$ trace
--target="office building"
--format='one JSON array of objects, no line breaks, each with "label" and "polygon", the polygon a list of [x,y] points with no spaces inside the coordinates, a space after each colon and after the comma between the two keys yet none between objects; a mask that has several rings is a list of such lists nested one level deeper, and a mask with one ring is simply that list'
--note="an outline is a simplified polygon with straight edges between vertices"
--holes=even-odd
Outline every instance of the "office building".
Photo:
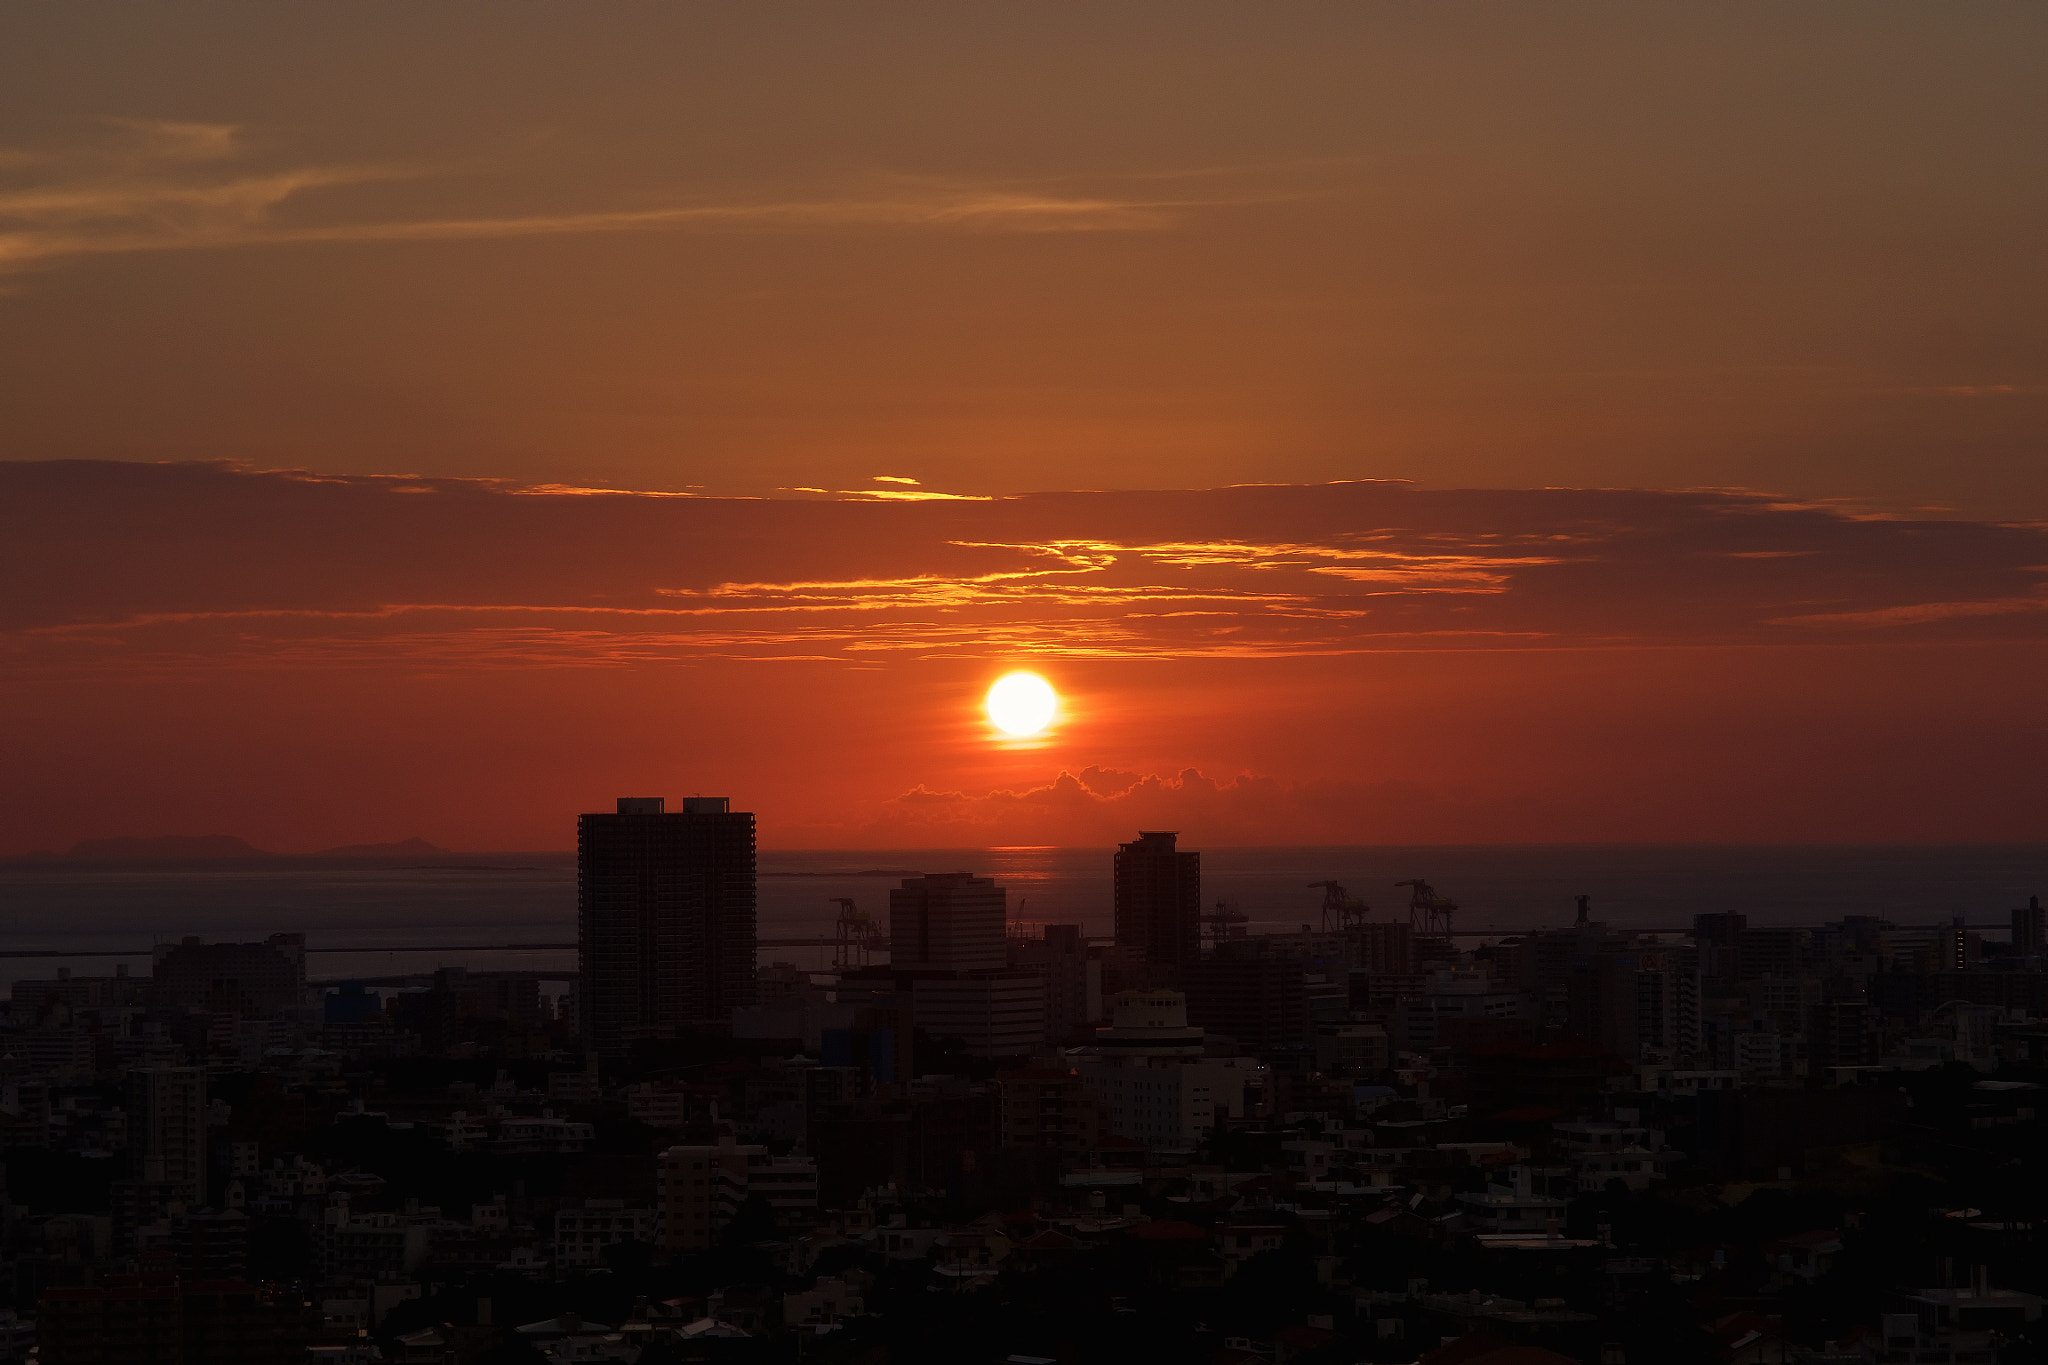
[{"label": "office building", "polygon": [[890,1013],[899,1053],[891,1070],[908,1080],[916,1067],[908,1046],[918,1033],[969,1057],[1024,1058],[1044,1045],[1047,977],[1035,969],[1009,967],[1005,889],[989,879],[960,872],[908,878],[890,893],[890,963],[851,971],[841,978],[837,997],[877,1022]]},{"label": "office building", "polygon": [[1309,1048],[1315,1025],[1343,1020],[1350,1012],[1350,980],[1340,961],[1334,971],[1298,958],[1257,953],[1258,939],[1241,939],[1222,946],[1215,957],[1187,964],[1179,974],[1184,985],[1187,1016],[1197,1025],[1255,1051]]},{"label": "office building", "polygon": [[1376,975],[1406,976],[1415,971],[1412,929],[1408,923],[1395,921],[1378,922],[1368,921],[1351,926],[1344,931],[1352,966]]},{"label": "office building", "polygon": [[1118,949],[1143,964],[1175,968],[1199,960],[1201,903],[1199,853],[1177,851],[1175,832],[1142,832],[1137,840],[1119,845],[1113,860],[1115,939]]},{"label": "office building", "polygon": [[1010,967],[1040,976],[1045,984],[1045,1037],[1049,1043],[1062,1044],[1083,1040],[1103,1013],[1102,961],[1090,955],[1079,924],[1047,924],[1038,938],[1012,938],[1008,945]]},{"label": "office building", "polygon": [[1106,1107],[1110,1132],[1162,1150],[1191,1150],[1200,1144],[1224,1117],[1244,1114],[1247,1083],[1264,1069],[1245,1059],[1210,1059],[1202,1056],[1203,1030],[1189,1025],[1186,999],[1178,990],[1128,991],[1116,997],[1111,1025],[1097,1030],[1096,1043],[1078,1053],[1076,1071]]},{"label": "office building", "polygon": [[728,1021],[734,1009],[754,1003],[756,919],[755,816],[733,811],[725,797],[690,797],[671,813],[660,798],[619,798],[616,814],[583,814],[578,829],[579,1032],[599,1053],[622,1054],[637,1039],[659,1039]]},{"label": "office building", "polygon": [[1484,973],[1468,969],[1442,969],[1430,974],[1424,993],[1402,999],[1394,1013],[1393,1041],[1396,1046],[1416,1053],[1452,1043],[1459,1025],[1471,1026],[1480,1023],[1502,1024],[1520,1020],[1523,1011],[1522,994],[1497,983]]},{"label": "office building", "polygon": [[1044,1005],[1047,981],[1037,973],[1001,971],[981,973],[922,976],[910,987],[915,1027],[932,1039],[948,1041],[961,1054],[981,1058],[1021,1058],[1039,1050],[1045,1043]]},{"label": "office building", "polygon": [[1006,892],[990,879],[957,872],[908,878],[889,893],[890,966],[894,970],[968,972],[1006,968]]}]

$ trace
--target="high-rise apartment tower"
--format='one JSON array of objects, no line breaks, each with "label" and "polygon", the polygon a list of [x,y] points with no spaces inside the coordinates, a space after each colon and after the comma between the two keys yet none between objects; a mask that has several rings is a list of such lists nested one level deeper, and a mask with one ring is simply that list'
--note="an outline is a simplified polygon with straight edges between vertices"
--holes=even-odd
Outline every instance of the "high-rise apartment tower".
[{"label": "high-rise apartment tower", "polygon": [[175,1187],[165,1193],[195,1208],[204,1201],[206,1180],[207,1090],[205,1067],[159,1066],[131,1069],[126,1076],[126,1101],[130,1148],[140,1159],[139,1175],[144,1182]]},{"label": "high-rise apartment tower", "polygon": [[1201,902],[1199,853],[1177,851],[1175,832],[1142,832],[1137,840],[1119,845],[1113,861],[1116,946],[1144,963],[1178,966],[1199,960]]},{"label": "high-rise apartment tower", "polygon": [[2043,907],[2038,896],[2031,896],[2026,907],[2017,907],[2011,911],[2011,940],[2014,951],[2020,955],[2037,954],[2048,948],[2048,907]]},{"label": "high-rise apartment tower", "polygon": [[616,813],[581,815],[578,830],[579,1025],[588,1044],[603,1054],[620,1054],[639,1038],[674,1038],[681,1030],[727,1020],[735,1007],[754,1004],[756,935],[755,820],[751,813],[733,812],[725,797],[689,797],[678,812],[666,811],[663,798],[619,798]]}]

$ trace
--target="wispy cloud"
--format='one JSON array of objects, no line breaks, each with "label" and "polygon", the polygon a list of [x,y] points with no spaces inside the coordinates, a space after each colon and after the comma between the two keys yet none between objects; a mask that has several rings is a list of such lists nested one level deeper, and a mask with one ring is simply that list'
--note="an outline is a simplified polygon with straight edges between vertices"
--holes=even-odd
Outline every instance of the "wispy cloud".
[{"label": "wispy cloud", "polygon": [[676,196],[674,202],[647,207],[582,209],[552,213],[318,221],[312,191],[429,177],[431,168],[393,165],[306,165],[256,169],[243,130],[233,125],[108,120],[102,137],[83,146],[60,150],[0,149],[0,174],[18,183],[0,189],[0,271],[101,255],[283,245],[454,241],[695,230],[808,231],[865,227],[1014,233],[1159,231],[1196,209],[1264,200],[1270,196],[1177,197],[1078,191],[1060,186],[899,177],[811,196]]},{"label": "wispy cloud", "polygon": [[[21,592],[0,599],[0,648],[16,666],[47,669],[617,667],[711,659],[876,661],[952,658],[1247,659],[1355,655],[1397,650],[1590,649],[2008,637],[2044,630],[2048,597],[2038,593],[2048,529],[1967,523],[1879,521],[1742,494],[1562,490],[1438,492],[1375,484],[1023,496],[984,501],[742,500],[456,479],[260,474],[219,466],[56,465],[0,465],[0,539]],[[79,508],[115,509],[81,522]]]},{"label": "wispy cloud", "polygon": [[2029,597],[2008,597],[1974,600],[1909,603],[1866,610],[1807,614],[1775,618],[1771,624],[1876,629],[1905,627],[1973,618],[2005,616],[2026,613],[2048,612],[2048,594]]}]

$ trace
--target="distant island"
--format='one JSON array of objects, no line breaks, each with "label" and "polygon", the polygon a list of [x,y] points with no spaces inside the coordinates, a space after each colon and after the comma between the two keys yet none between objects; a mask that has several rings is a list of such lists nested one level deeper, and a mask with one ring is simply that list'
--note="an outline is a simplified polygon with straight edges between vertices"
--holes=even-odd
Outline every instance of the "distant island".
[{"label": "distant island", "polygon": [[283,854],[257,847],[238,836],[220,834],[191,836],[117,837],[81,841],[62,852],[41,851],[0,858],[0,862],[160,863],[171,862],[298,859],[369,859],[447,856],[450,851],[418,837],[392,842],[335,846],[303,854]]}]

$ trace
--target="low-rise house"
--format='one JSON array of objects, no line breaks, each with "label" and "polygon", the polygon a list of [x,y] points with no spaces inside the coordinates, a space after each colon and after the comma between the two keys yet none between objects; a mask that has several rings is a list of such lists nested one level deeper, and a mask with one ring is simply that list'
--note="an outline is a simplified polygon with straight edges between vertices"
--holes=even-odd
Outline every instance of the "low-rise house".
[{"label": "low-rise house", "polygon": [[1630,1190],[1640,1192],[1656,1181],[1666,1179],[1683,1161],[1683,1154],[1640,1147],[1631,1147],[1618,1150],[1589,1153],[1580,1159],[1578,1170],[1578,1188],[1587,1194],[1605,1191],[1612,1181],[1619,1180]]},{"label": "low-rise house", "polygon": [[1764,1244],[1763,1251],[1780,1273],[1791,1275],[1810,1282],[1826,1274],[1843,1248],[1839,1233],[1832,1230],[1813,1230]]},{"label": "low-rise house", "polygon": [[1279,1249],[1284,1243],[1288,1229],[1283,1223],[1227,1223],[1216,1230],[1216,1245],[1232,1274],[1245,1261],[1258,1254]]},{"label": "low-rise house", "polygon": [[835,1324],[865,1314],[865,1304],[860,1290],[847,1279],[836,1277],[820,1277],[811,1289],[784,1294],[782,1318],[785,1325],[795,1327]]},{"label": "low-rise house", "polygon": [[1484,1193],[1462,1193],[1457,1196],[1457,1202],[1469,1226],[1476,1231],[1494,1233],[1519,1233],[1540,1232],[1563,1222],[1568,1206],[1567,1200],[1535,1190],[1532,1169],[1520,1165],[1511,1172],[1512,1183],[1507,1185],[1490,1184]]}]

